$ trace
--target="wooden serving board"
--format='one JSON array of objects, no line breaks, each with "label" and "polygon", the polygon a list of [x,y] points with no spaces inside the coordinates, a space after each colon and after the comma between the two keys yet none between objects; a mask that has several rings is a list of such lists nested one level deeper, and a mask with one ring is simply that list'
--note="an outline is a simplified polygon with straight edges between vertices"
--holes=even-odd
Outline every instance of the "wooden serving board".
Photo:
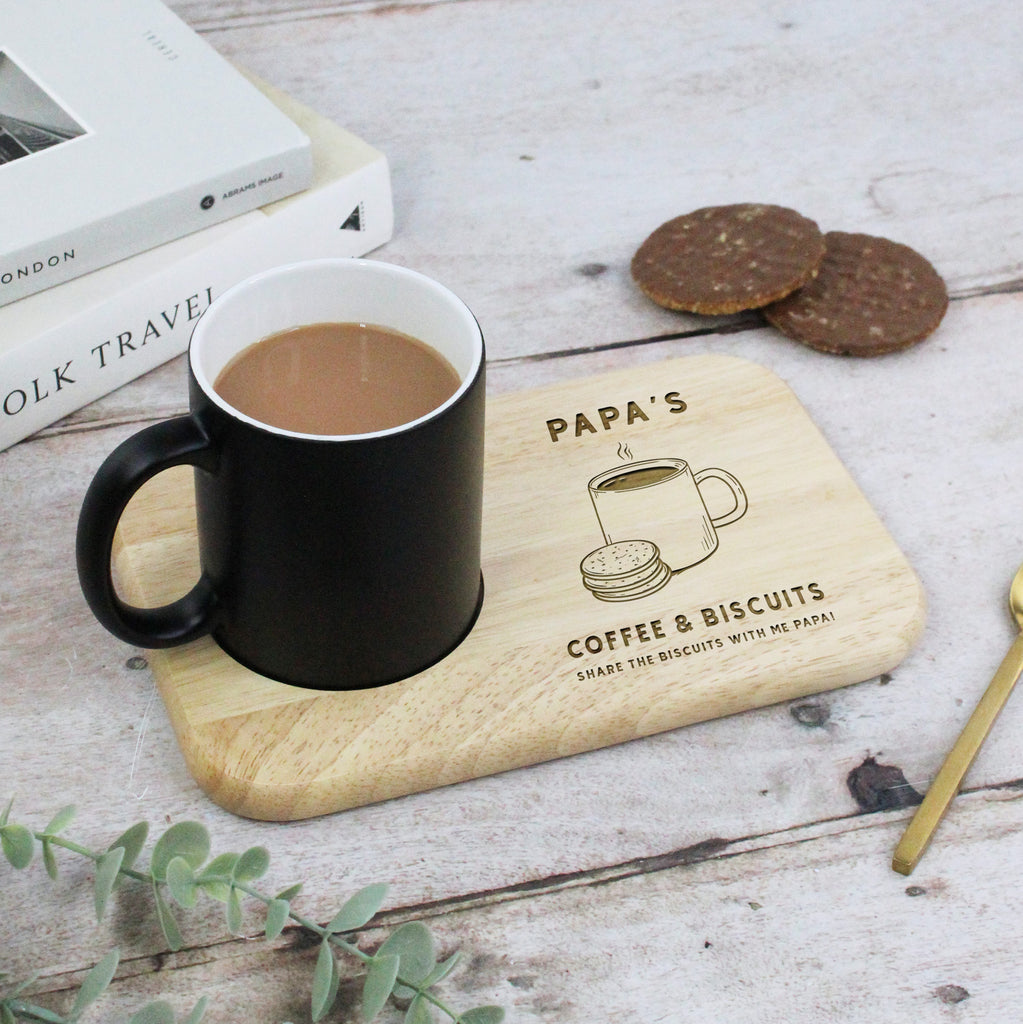
[{"label": "wooden serving board", "polygon": [[[572,754],[870,678],[893,668],[913,645],[923,625],[924,600],[917,578],[870,506],[789,388],[765,368],[729,356],[693,356],[490,400],[488,410],[483,549],[486,598],[471,636],[443,662],[407,680],[371,690],[324,692],[278,684],[237,665],[209,639],[149,656],[189,770],[214,802],[240,815],[273,821],[305,818]],[[136,604],[158,605],[181,595],[198,576],[190,469],[165,472],[140,491],[123,517],[114,560],[120,588]]]}]

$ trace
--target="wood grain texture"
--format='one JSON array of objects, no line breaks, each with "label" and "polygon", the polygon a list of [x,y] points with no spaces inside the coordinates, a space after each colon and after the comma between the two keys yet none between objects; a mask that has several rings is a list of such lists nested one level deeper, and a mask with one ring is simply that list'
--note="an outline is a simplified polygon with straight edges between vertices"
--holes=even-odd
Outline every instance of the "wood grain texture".
[{"label": "wood grain texture", "polygon": [[[999,800],[970,796],[946,836],[949,852],[941,869],[921,871],[912,883],[888,870],[885,855],[897,839],[900,819],[892,814],[765,837],[670,851],[657,860],[609,865],[603,872],[563,877],[543,886],[422,910],[417,916],[436,932],[443,955],[462,949],[469,963],[443,986],[446,998],[459,1009],[484,1002],[499,1002],[517,1024],[580,1024],[631,1019],[639,1012],[652,1022],[734,1021],[767,1024],[873,1021],[882,1024],[1012,1021],[1023,998],[1023,985],[1008,956],[1023,943],[1023,899],[992,872],[977,876],[976,864],[1013,862],[1023,854],[1023,804],[1017,797]],[[165,998],[184,1008],[201,992],[211,993],[209,1024],[225,1024],[243,1019],[304,1021],[316,951],[292,928],[271,946],[244,937],[165,957],[161,971],[147,961],[130,959],[104,1006],[113,1019],[125,1019],[142,998]],[[357,1020],[360,981],[344,963],[337,1021]],[[69,974],[46,980],[50,1003],[67,1007],[71,997],[60,990],[78,979]],[[364,948],[373,949],[388,932],[386,926],[363,934]],[[399,1024],[403,1015],[389,1007],[380,1024]],[[382,923],[389,926],[411,917],[395,913]],[[990,926],[996,914],[1004,927]]]},{"label": "wood grain texture", "polygon": [[1013,125],[1023,77],[1016,55],[1023,39],[1019,13],[1001,3],[934,8],[867,2],[852,9],[837,0],[791,6],[739,0],[723,15],[716,0],[662,0],[629,5],[603,0],[580,5],[488,0],[377,8],[372,14],[334,14],[290,23],[214,28],[206,35],[214,45],[372,141],[392,160],[399,259],[442,280],[463,297],[485,325],[492,356],[500,358],[691,330],[706,322],[659,309],[632,286],[628,266],[635,249],[659,223],[697,207],[745,201],[772,202],[795,208],[825,229],[880,234],[916,248],[934,264],[955,295],[1020,280],[1023,212]]},{"label": "wood grain texture", "polygon": [[[470,636],[440,664],[405,681],[370,690],[323,693],[274,683],[235,663],[209,639],[148,655],[190,769],[205,791],[221,806],[247,816],[273,820],[304,818],[544,761],[856,682],[890,671],[903,659],[923,628],[923,597],[917,577],[790,390],[765,369],[730,357],[702,356],[508,396],[489,403],[483,540],[484,608]],[[121,585],[134,604],[149,607],[174,601],[198,578],[188,469],[148,488],[122,521],[117,559]],[[589,589],[579,567],[595,548],[612,556],[636,539],[660,555],[619,601],[615,571]],[[592,482],[611,473],[636,472],[666,456],[669,478],[656,484],[603,493]]]}]

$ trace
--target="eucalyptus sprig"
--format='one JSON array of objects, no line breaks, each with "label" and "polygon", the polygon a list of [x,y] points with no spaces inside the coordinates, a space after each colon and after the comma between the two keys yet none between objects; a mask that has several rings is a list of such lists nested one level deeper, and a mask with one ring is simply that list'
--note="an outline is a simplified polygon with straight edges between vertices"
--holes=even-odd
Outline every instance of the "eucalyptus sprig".
[{"label": "eucalyptus sprig", "polygon": [[[354,934],[366,926],[382,907],[387,891],[386,884],[370,884],[349,897],[325,926],[296,913],[292,903],[303,886],[294,884],[270,897],[253,885],[269,869],[270,855],[263,846],[252,847],[241,853],[223,853],[211,858],[211,838],[204,825],[189,820],[172,825],[157,838],[147,868],[135,867],[150,834],[145,821],[131,826],[103,850],[93,850],[63,835],[75,815],[73,806],[62,807],[41,832],[10,820],[12,800],[0,814],[0,849],[13,868],[24,869],[32,862],[38,845],[46,871],[54,881],[59,876],[55,849],[65,850],[95,862],[93,897],[97,921],[102,919],[113,891],[125,878],[148,885],[153,897],[157,919],[170,950],[177,951],[184,945],[175,908],[191,909],[202,895],[224,904],[228,932],[241,934],[244,897],[263,905],[265,938],[275,940],[291,920],[319,937],[320,942],[311,985],[311,1020],[320,1021],[334,1005],[341,979],[336,954],[340,950],[366,967],[362,993],[362,1014],[367,1021],[378,1015],[391,998],[407,1004],[404,1024],[435,1024],[435,1010],[455,1024],[500,1024],[505,1014],[499,1006],[481,1006],[458,1013],[447,1005],[432,989],[458,966],[459,952],[438,963],[433,936],[423,923],[411,922],[398,926],[372,955],[357,947]],[[104,992],[114,975],[119,958],[115,949],[89,972],[67,1017],[28,1002],[24,995],[36,979],[27,979],[4,991],[5,976],[0,974],[0,1024],[34,1020],[48,1024],[72,1024]],[[163,1002],[147,1004],[133,1016],[128,1024],[175,1024],[173,1010]],[[181,1024],[199,1024],[207,1004],[202,998]]]},{"label": "eucalyptus sprig", "polygon": [[[85,1010],[103,994],[113,977],[119,962],[119,951],[115,949],[110,952],[88,973],[76,995],[73,1005],[67,1017],[30,1002],[22,994],[37,980],[34,976],[15,985],[0,998],[0,1021],[4,1024],[14,1024],[18,1021],[34,1021],[46,1024],[76,1024]],[[175,1024],[174,1010],[166,1002],[158,1001],[146,1005],[130,1018],[129,1024]],[[180,1024],[199,1024],[205,1012],[207,1001],[204,996]],[[6,984],[7,976],[0,973],[0,993]]]}]

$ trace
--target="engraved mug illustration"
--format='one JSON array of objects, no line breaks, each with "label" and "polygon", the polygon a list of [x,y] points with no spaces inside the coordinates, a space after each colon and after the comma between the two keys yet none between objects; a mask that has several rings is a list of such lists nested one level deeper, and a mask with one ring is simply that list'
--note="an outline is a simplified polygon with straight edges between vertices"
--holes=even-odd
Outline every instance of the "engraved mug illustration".
[{"label": "engraved mug illustration", "polygon": [[[731,474],[719,468],[708,468],[694,472],[686,460],[675,458],[659,458],[629,463],[603,471],[589,481],[589,494],[607,544],[638,538],[656,543],[665,562],[675,574],[708,558],[718,546],[717,529],[740,519],[747,512],[748,500],[741,483]],[[722,482],[731,493],[735,505],[720,515],[712,516],[707,507],[700,486],[702,482],[712,478]]]}]

